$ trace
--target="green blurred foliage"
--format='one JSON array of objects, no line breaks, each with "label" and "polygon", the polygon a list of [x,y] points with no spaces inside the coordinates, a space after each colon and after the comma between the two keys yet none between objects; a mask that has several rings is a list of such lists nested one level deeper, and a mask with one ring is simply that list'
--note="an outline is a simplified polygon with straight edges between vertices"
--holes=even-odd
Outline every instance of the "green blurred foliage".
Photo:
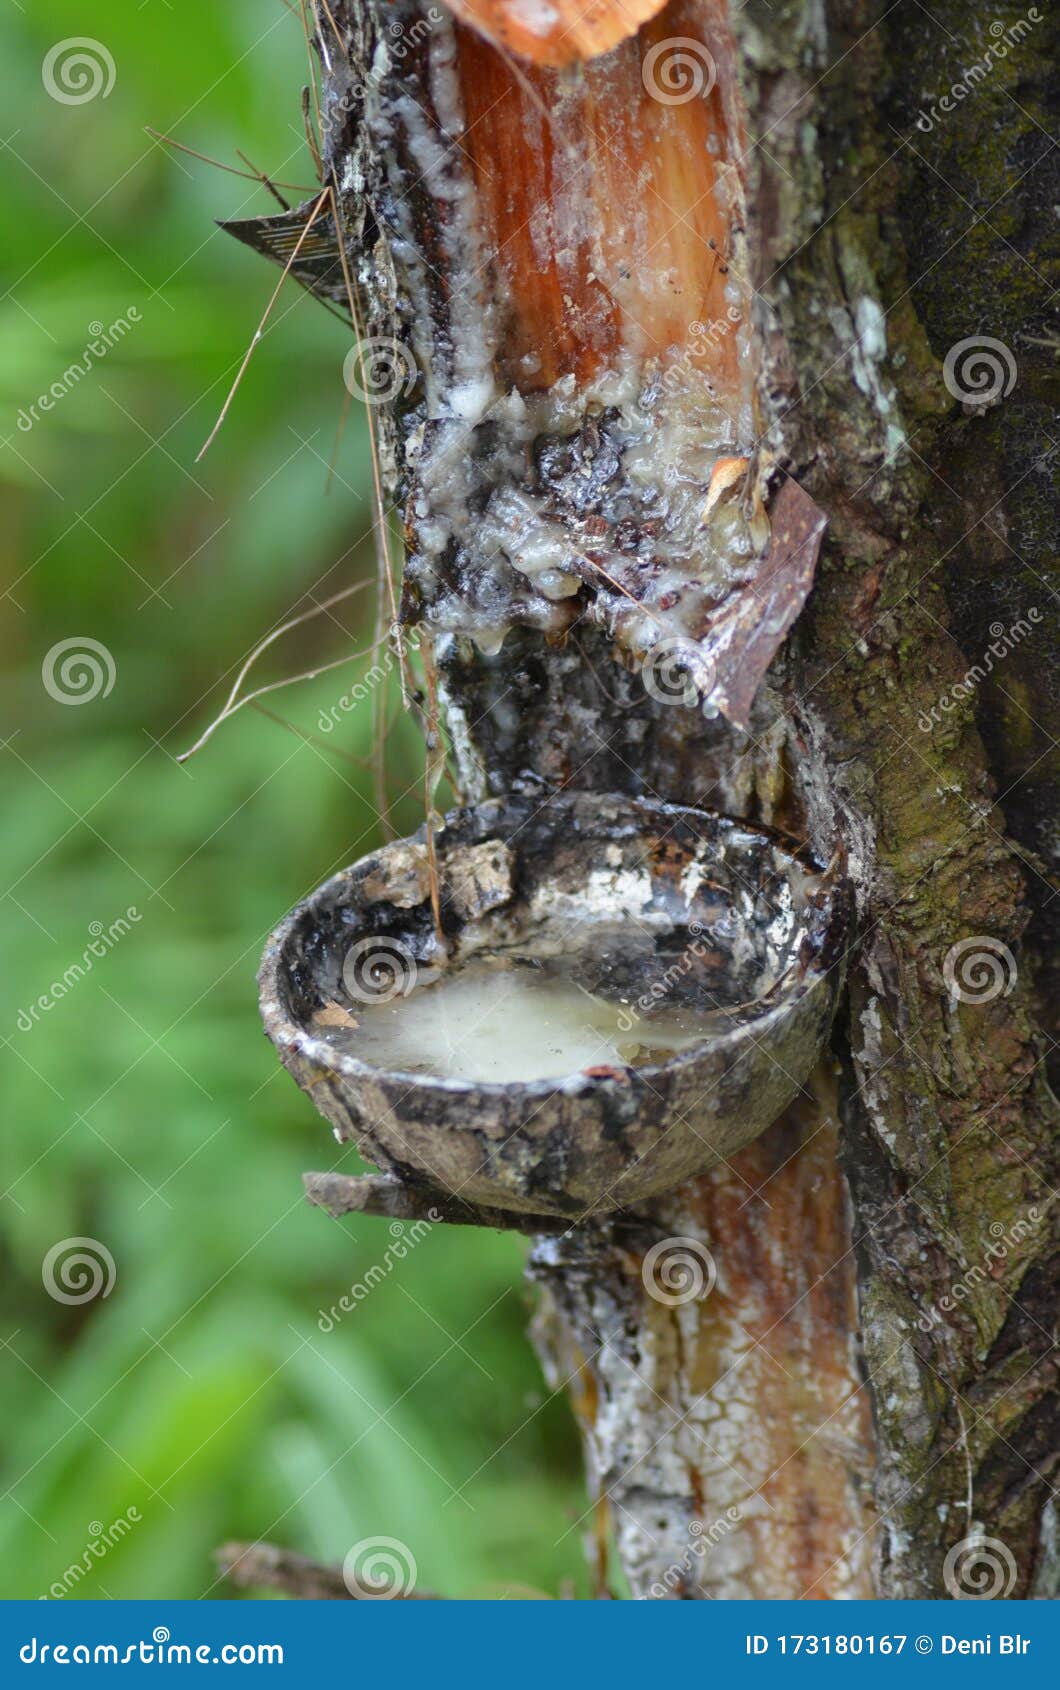
[{"label": "green blurred foliage", "polygon": [[[317,1321],[393,1242],[384,1221],[332,1222],[300,1198],[304,1167],[357,1167],[281,1070],[258,1025],[253,974],[264,938],[291,902],[381,838],[369,776],[342,756],[365,757],[373,738],[369,707],[344,712],[327,738],[317,726],[359,673],[355,664],[266,701],[315,740],[244,710],[185,768],[172,758],[207,724],[242,658],[275,623],[373,572],[368,444],[362,415],[351,415],[326,494],[350,335],[302,292],[288,284],[212,452],[195,464],[276,276],[211,221],[270,209],[263,189],[153,142],[144,124],[231,163],[238,147],[280,179],[312,184],[299,107],[306,58],[299,24],[280,0],[125,4],[51,1],[5,18],[8,103],[0,350],[5,670],[2,1009],[4,1085],[0,1339],[4,1417],[0,1565],[4,1596],[44,1594],[131,1507],[141,1520],[70,1593],[148,1598],[217,1595],[210,1552],[227,1537],[267,1538],[336,1561],[360,1538],[385,1533],[410,1546],[424,1584],[451,1596],[583,1583],[579,1520],[585,1504],[567,1405],[546,1391],[527,1341],[521,1243],[512,1238],[437,1228],[329,1333]],[[259,679],[278,679],[366,644],[372,588],[290,634],[261,660]],[[41,77],[48,48],[89,28],[114,58],[112,92],[75,105],[50,98]],[[70,1306],[46,1294],[41,1261],[59,1239],[98,1238],[117,1264],[110,1295]],[[86,637],[107,647],[116,668],[111,692],[73,706],[48,694],[41,667],[56,642]],[[105,357],[29,428],[17,421],[105,325],[133,309],[140,318]],[[421,758],[414,728],[401,719],[387,741],[387,780],[399,824],[418,824]],[[63,997],[27,1021],[28,1008],[129,908],[137,918]]]}]

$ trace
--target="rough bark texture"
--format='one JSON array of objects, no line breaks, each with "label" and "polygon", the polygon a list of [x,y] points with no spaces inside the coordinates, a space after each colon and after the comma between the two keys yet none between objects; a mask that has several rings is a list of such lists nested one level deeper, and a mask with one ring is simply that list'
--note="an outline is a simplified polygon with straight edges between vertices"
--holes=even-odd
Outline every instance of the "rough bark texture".
[{"label": "rough bark texture", "polygon": [[[657,1205],[658,1232],[699,1241],[717,1267],[712,1295],[671,1306],[648,1293],[639,1256],[601,1232],[540,1241],[532,1270],[546,1288],[536,1336],[554,1379],[573,1379],[594,1497],[606,1497],[619,1554],[636,1595],[954,1595],[946,1552],[979,1528],[1002,1542],[1013,1567],[1004,1594],[1055,1593],[1056,1348],[1055,1117],[1044,1074],[1041,994],[1051,892],[1046,869],[1056,788],[1056,457],[1050,436],[1058,370],[1049,299],[1056,284],[1057,148],[1045,132],[1056,22],[1039,21],[927,130],[915,121],[1024,10],[997,0],[937,0],[932,9],[852,0],[752,3],[709,11],[730,113],[741,102],[746,223],[738,255],[752,292],[758,440],[830,517],[812,597],[757,696],[748,732],[648,699],[639,681],[614,664],[607,635],[582,623],[561,643],[527,617],[493,660],[457,635],[439,648],[444,685],[472,791],[501,791],[525,768],[549,781],[715,807],[805,833],[824,856],[844,842],[862,928],[831,1065],[793,1111],[730,1164]],[[461,356],[452,229],[437,207],[459,202],[466,149],[453,137],[444,181],[427,169],[399,196],[394,172],[417,164],[410,100],[430,112],[449,23],[416,30],[416,8],[332,4],[320,25],[326,169],[334,171],[370,334],[410,333],[444,384]],[[953,343],[986,334],[1006,343],[1019,377],[1000,404],[960,404],[942,373]],[[953,989],[952,947],[981,936],[1008,948],[1002,991],[961,997]],[[413,422],[388,426],[388,474],[408,493],[408,441]],[[1005,649],[980,684],[956,687],[994,639]],[[647,27],[686,36],[700,14],[688,4]],[[386,39],[394,18],[406,29],[399,60]],[[1021,618],[1029,636],[1000,639]]]},{"label": "rough bark texture", "polygon": [[[1018,1570],[1010,1594],[1029,1592],[1051,1536],[1042,1523],[1058,1452],[1055,1380],[1055,1124],[1035,1021],[1034,964],[1045,935],[1025,931],[1040,889],[1050,803],[1049,760],[1018,750],[1039,734],[1055,748],[1056,577],[1046,525],[1010,538],[1015,506],[1055,504],[1055,455],[1041,424],[1052,355],[1027,340],[1042,333],[1042,280],[1056,260],[1042,206],[1051,202],[1051,145],[1039,128],[1055,39],[1026,42],[990,72],[994,80],[936,126],[940,152],[930,161],[914,124],[921,90],[945,90],[1018,8],[943,7],[940,36],[912,6],[893,10],[849,5],[816,16],[821,70],[861,39],[857,82],[838,64],[816,89],[768,24],[747,20],[748,99],[772,137],[757,156],[760,282],[776,309],[779,377],[800,400],[788,417],[790,450],[833,523],[815,600],[783,669],[794,740],[793,772],[814,828],[833,815],[860,861],[865,937],[850,991],[843,1155],[855,1203],[864,1356],[879,1435],[880,1591],[892,1595],[941,1595],[945,1549],[979,1523],[1008,1546]],[[1017,349],[1022,379],[998,411],[962,411],[939,379],[948,347],[985,330]],[[941,973],[953,943],[979,934],[1007,943],[1020,963],[1010,991],[980,1003],[954,1002]],[[1025,652],[938,724],[931,707],[987,652],[991,623],[1008,627],[1035,606],[1044,616]],[[1031,1217],[1029,1231],[1000,1257],[989,1247]],[[958,1282],[966,1293],[952,1310],[936,1311]]]}]

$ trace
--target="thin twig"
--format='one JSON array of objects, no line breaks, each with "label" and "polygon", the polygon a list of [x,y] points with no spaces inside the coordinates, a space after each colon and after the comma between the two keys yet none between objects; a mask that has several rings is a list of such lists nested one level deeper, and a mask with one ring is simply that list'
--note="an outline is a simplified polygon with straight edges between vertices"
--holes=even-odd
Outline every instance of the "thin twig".
[{"label": "thin twig", "polygon": [[265,172],[258,169],[241,149],[237,148],[236,153],[243,161],[282,208],[285,212],[289,212],[291,208],[289,203],[279,191],[277,187]]},{"label": "thin twig", "polygon": [[[390,615],[390,625],[397,653],[402,699],[407,705],[410,692],[408,661],[402,636],[397,600],[391,570],[389,532],[377,443],[371,406],[365,410],[372,472],[374,509],[373,538],[380,581],[376,620],[376,652],[381,645],[384,630],[383,597],[385,592]],[[356,294],[346,255],[346,238],[337,179],[333,172],[331,182],[331,202],[339,254],[350,313],[354,325],[364,388],[363,326]],[[373,704],[373,720],[376,803],[385,836],[392,838],[395,834],[390,819],[388,794],[385,785],[385,742],[379,730],[381,706],[377,700]]]},{"label": "thin twig", "polygon": [[[370,583],[358,582],[283,623],[259,641],[241,666],[222,710],[199,740],[186,752],[181,754],[176,760],[181,763],[195,753],[212,735],[218,726],[239,707],[235,702],[244,679],[263,652],[287,632],[329,610],[337,603],[364,589]],[[245,696],[239,703],[245,703],[274,687],[269,687]],[[346,657],[324,667],[334,667],[353,658]],[[353,656],[364,656],[369,647]]]},{"label": "thin twig", "polygon": [[336,1219],[349,1214],[516,1232],[529,1236],[570,1236],[575,1229],[581,1237],[596,1234],[624,1248],[643,1238],[648,1221],[636,1214],[624,1210],[576,1217],[518,1211],[473,1203],[436,1188],[417,1189],[390,1175],[349,1175],[332,1171],[303,1173],[302,1180],[308,1202]]},{"label": "thin twig", "polygon": [[293,192],[306,193],[313,193],[317,185],[297,184],[265,178],[263,173],[255,171],[244,171],[216,159],[161,133],[150,126],[144,126],[147,134],[159,142],[184,153],[223,171],[247,180],[267,180],[270,186],[287,188]]},{"label": "thin twig", "polygon": [[307,1200],[334,1218],[355,1214],[394,1219],[514,1231],[531,1236],[567,1233],[572,1221],[556,1215],[526,1213],[475,1204],[435,1189],[417,1190],[388,1175],[349,1176],[335,1172],[306,1172],[302,1177]]},{"label": "thin twig", "polygon": [[[403,693],[406,689],[406,664],[399,626],[399,611],[391,573],[386,513],[379,456],[371,407],[367,405],[366,410],[376,516],[373,534],[378,534],[377,555],[388,597],[391,622],[397,642]],[[340,259],[350,312],[357,338],[358,357],[363,391],[367,389],[364,373],[364,330],[358,302],[346,255],[346,238],[342,215],[341,200],[337,179],[333,172],[330,187],[330,193]]]},{"label": "thin twig", "polygon": [[239,710],[263,696],[291,685],[315,679],[322,674],[364,657],[375,648],[368,646],[345,656],[265,685],[242,697],[234,704],[220,713],[189,750],[178,755],[175,760],[179,763],[185,762],[202,748],[224,722],[232,718]]},{"label": "thin twig", "polygon": [[[320,103],[316,77],[316,67],[313,56],[306,0],[300,0],[300,12],[305,42],[310,81],[309,88],[303,90],[303,111],[307,142],[317,168],[318,178],[323,182],[324,175],[322,151],[323,139],[323,128]],[[309,117],[309,99],[310,89],[316,117],[316,134],[312,129]]]},{"label": "thin twig", "polygon": [[341,590],[308,610],[288,619],[270,632],[259,641],[242,665],[230,692],[225,709],[232,704],[244,679],[260,656],[284,634],[330,610],[338,603],[350,598],[370,584],[363,580]]},{"label": "thin twig", "polygon": [[211,445],[222,425],[255,349],[262,338],[265,325],[279,295],[281,289],[303,244],[319,214],[328,195],[326,188],[317,199],[297,242],[288,259],[278,282],[249,345],[228,395],[212,430],[196,457],[195,462],[199,462]]},{"label": "thin twig", "polygon": [[346,56],[346,47],[334,18],[327,0],[320,0],[324,11],[330,23],[335,36],[336,41],[344,56]]},{"label": "thin twig", "polygon": [[263,705],[258,699],[254,699],[251,704],[255,712],[283,728],[307,744],[316,747],[349,763],[362,772],[370,770],[370,763],[368,759],[358,757],[342,748],[304,730],[294,723]]}]

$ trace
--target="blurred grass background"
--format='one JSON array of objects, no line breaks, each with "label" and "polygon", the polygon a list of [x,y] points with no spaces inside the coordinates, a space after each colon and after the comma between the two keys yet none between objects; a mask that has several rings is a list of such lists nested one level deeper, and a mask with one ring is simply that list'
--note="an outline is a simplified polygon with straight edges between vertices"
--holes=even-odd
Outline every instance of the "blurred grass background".
[{"label": "blurred grass background", "polygon": [[[512,1238],[437,1228],[329,1334],[316,1322],[392,1243],[385,1221],[332,1222],[300,1199],[305,1167],[355,1166],[279,1066],[259,1029],[253,976],[265,934],[308,888],[380,840],[369,777],[332,751],[365,756],[372,733],[368,706],[347,712],[322,749],[247,709],[183,770],[172,759],[208,722],[237,663],[273,624],[372,572],[368,454],[362,416],[350,415],[331,492],[324,494],[351,335],[290,283],[216,444],[194,465],[278,273],[213,227],[212,219],[269,211],[265,190],[151,142],[144,124],[234,164],[238,147],[277,178],[312,184],[299,107],[306,55],[300,25],[281,0],[151,0],[141,5],[49,3],[5,14],[5,221],[0,339],[4,687],[2,864],[4,1097],[0,1365],[3,1399],[0,1571],[3,1597],[43,1595],[131,1507],[141,1520],[69,1593],[144,1598],[217,1596],[210,1551],[227,1537],[264,1537],[332,1562],[365,1536],[392,1535],[412,1549],[422,1584],[452,1596],[585,1587],[578,1519],[586,1505],[567,1405],[549,1398],[527,1341],[522,1245]],[[371,591],[298,629],[264,658],[258,680],[277,679],[365,643]],[[88,28],[112,55],[117,76],[109,95],[69,106],[48,96],[40,70],[49,47]],[[110,1295],[72,1306],[52,1300],[41,1281],[45,1252],[72,1235],[101,1240],[117,1264]],[[42,685],[42,661],[58,641],[86,637],[104,644],[116,665],[112,691],[76,707],[56,701]],[[28,430],[16,420],[107,325],[134,307],[141,316],[116,347]],[[361,672],[355,664],[266,701],[310,734]],[[419,743],[403,722],[388,742],[388,781],[401,825],[418,825]],[[130,906],[140,917],[68,993],[24,1027],[27,1008]]]}]

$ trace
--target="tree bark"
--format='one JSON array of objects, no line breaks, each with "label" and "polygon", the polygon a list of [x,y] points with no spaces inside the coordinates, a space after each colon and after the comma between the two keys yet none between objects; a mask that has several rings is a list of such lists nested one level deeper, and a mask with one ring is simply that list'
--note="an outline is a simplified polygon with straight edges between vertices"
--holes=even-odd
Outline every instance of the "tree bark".
[{"label": "tree bark", "polygon": [[[1004,1595],[1056,1594],[1056,1113],[1044,1070],[1057,754],[1055,521],[1057,347],[1048,302],[1056,283],[1056,148],[1045,132],[1055,19],[986,1],[797,0],[785,7],[677,0],[602,58],[558,70],[515,59],[437,6],[332,0],[318,9],[323,161],[363,311],[362,336],[411,348],[410,389],[381,411],[384,473],[406,516],[404,618],[429,627],[465,795],[502,791],[527,770],[551,782],[720,808],[807,837],[824,861],[841,845],[858,900],[859,935],[832,1055],[785,1117],[738,1157],[652,1208],[659,1237],[698,1243],[717,1275],[709,1296],[661,1300],[630,1240],[604,1225],[537,1240],[530,1269],[543,1290],[534,1335],[551,1381],[568,1382],[583,1433],[600,1575],[609,1531],[635,1596],[922,1597],[966,1594],[981,1562]],[[742,512],[750,531],[789,479],[829,518],[812,593],[744,713],[735,695],[764,620],[788,629],[802,588],[791,582],[781,616],[760,577],[678,630],[716,653],[722,711],[658,702],[636,671],[642,628],[608,576],[548,595],[465,554],[450,495],[458,482],[470,524],[506,474],[484,451],[515,424],[481,421],[476,382],[530,405],[565,378],[575,398],[633,341],[636,370],[680,367],[673,405],[706,391],[736,419],[727,450],[749,462]],[[706,47],[717,75],[707,92],[654,109],[642,102],[647,55],[674,38]],[[1003,344],[997,393],[984,404],[947,353],[984,334]],[[557,531],[574,532],[565,470],[538,465]],[[687,351],[691,318],[721,320],[735,297],[738,323]],[[609,423],[576,416],[591,480]]]}]

